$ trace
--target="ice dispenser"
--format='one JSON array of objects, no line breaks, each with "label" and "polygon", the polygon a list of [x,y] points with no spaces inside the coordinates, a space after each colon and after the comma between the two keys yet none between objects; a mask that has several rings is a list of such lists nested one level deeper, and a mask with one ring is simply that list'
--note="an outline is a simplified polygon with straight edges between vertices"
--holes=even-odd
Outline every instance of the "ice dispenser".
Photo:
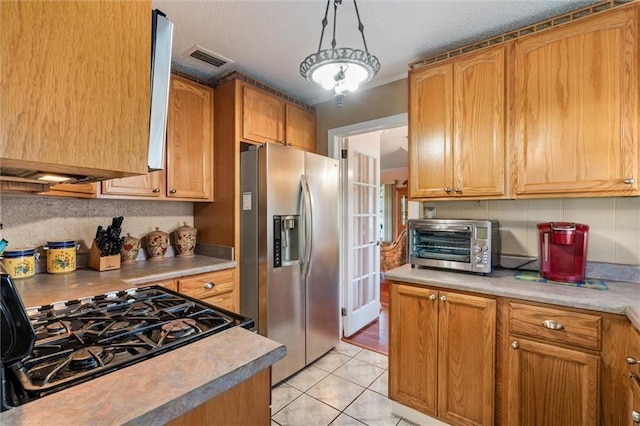
[{"label": "ice dispenser", "polygon": [[274,235],[273,241],[274,247],[274,267],[278,267],[298,264],[300,259],[299,252],[299,223],[299,215],[288,215],[284,216],[278,215],[274,217],[274,225],[273,229]]}]

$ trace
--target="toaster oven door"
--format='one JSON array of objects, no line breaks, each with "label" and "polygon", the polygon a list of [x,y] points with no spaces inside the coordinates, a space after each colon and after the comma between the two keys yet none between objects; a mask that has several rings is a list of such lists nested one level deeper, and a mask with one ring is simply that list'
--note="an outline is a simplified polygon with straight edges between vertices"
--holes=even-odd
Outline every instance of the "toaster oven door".
[{"label": "toaster oven door", "polygon": [[414,265],[420,265],[454,269],[471,270],[473,229],[473,225],[423,225],[415,224],[410,231],[410,263]]}]

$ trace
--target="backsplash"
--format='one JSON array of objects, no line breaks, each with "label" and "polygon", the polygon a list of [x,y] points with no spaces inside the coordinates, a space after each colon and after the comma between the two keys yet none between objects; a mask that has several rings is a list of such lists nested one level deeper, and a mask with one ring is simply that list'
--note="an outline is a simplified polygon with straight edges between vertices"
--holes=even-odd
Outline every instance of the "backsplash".
[{"label": "backsplash", "polygon": [[500,221],[502,254],[507,255],[538,257],[538,235],[536,223],[559,221],[582,223],[590,226],[587,261],[639,266],[640,262],[640,197],[612,197],[603,198],[516,200],[424,202],[423,207],[436,207],[436,217],[445,218],[496,219]]},{"label": "backsplash", "polygon": [[[45,197],[16,196],[2,196],[0,206],[0,221],[3,225],[2,237],[9,242],[7,250],[38,247],[49,241],[58,241],[75,240],[81,245],[80,252],[88,252],[99,224],[106,228],[110,224],[113,217],[123,216],[122,237],[128,233],[137,238],[142,238],[157,227],[161,230],[170,234],[185,222],[193,227],[193,204],[189,202],[167,202],[132,200],[82,199]],[[173,256],[172,245],[166,256]],[[146,255],[142,249],[139,257]]]}]

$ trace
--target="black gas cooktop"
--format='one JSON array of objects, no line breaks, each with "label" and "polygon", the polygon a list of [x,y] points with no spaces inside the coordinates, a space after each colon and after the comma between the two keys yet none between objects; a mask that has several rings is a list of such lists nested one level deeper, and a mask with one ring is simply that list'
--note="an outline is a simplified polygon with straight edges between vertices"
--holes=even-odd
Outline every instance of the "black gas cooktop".
[{"label": "black gas cooktop", "polygon": [[[160,354],[232,327],[240,326],[248,329],[254,326],[252,320],[159,286],[148,286],[34,308],[26,308],[26,314],[35,335],[32,349],[29,354],[14,362],[6,362],[3,349],[3,409],[22,404]],[[16,334],[18,339],[29,339],[28,332],[21,338],[19,330]]]}]

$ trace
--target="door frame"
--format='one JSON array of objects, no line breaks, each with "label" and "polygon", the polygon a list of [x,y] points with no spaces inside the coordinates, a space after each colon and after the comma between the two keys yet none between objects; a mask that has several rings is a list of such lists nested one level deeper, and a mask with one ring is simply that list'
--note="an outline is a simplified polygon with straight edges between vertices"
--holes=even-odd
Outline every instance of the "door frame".
[{"label": "door frame", "polygon": [[[351,136],[404,126],[408,126],[408,112],[357,123],[328,130],[328,156],[340,160],[341,158],[341,139]],[[345,248],[341,237],[340,239],[339,251],[340,261],[339,273],[340,275],[340,306],[344,308],[345,298],[345,293],[347,289],[348,282],[343,279],[343,261],[345,253]],[[342,169],[341,167],[340,184],[341,198],[344,190]],[[342,339],[344,327],[342,319],[342,315],[340,315],[339,325]],[[344,222],[341,220],[339,225],[340,233],[344,232]],[[344,210],[346,207],[341,204],[340,211],[341,217],[345,217]]]}]

